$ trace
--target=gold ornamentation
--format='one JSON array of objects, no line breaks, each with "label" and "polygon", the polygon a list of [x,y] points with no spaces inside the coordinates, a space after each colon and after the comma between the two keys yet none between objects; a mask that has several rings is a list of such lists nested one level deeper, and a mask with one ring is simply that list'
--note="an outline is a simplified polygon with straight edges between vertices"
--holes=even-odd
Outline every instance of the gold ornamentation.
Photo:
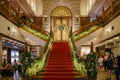
[{"label": "gold ornamentation", "polygon": [[55,8],[52,12],[52,16],[72,16],[72,15],[69,9],[63,6],[59,6]]}]

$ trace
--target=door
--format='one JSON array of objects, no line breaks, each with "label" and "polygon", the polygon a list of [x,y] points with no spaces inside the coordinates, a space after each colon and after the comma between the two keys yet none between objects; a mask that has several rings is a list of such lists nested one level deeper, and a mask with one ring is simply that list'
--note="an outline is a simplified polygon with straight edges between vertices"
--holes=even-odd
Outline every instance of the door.
[{"label": "door", "polygon": [[71,22],[72,18],[72,14],[69,8],[68,8],[64,6],[58,6],[52,10],[51,15],[51,21],[50,32],[51,30],[54,36],[53,40],[54,38],[54,41],[68,41],[69,33],[71,30],[72,32],[72,20]]},{"label": "door", "polygon": [[69,33],[70,28],[69,30],[70,27],[69,27],[71,19],[67,18],[57,18],[53,19],[53,31],[54,37],[54,41],[68,41]]}]

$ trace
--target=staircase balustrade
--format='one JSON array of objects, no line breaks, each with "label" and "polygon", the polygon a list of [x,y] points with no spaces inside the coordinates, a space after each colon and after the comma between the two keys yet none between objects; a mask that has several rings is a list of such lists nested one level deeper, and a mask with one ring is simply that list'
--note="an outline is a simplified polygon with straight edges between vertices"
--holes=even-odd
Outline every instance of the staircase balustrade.
[{"label": "staircase balustrade", "polygon": [[113,4],[109,6],[107,10],[106,8],[106,12],[105,10],[102,15],[94,21],[89,24],[85,25],[87,26],[82,26],[82,28],[80,30],[76,31],[72,34],[75,34],[73,36],[73,40],[76,41],[88,35],[101,27],[105,26],[107,24],[112,20],[118,16],[120,15],[120,0],[115,0],[111,3]]},{"label": "staircase balustrade", "polygon": [[79,57],[80,53],[77,53],[75,47],[75,45],[72,38],[70,38],[69,41],[70,46],[71,48],[70,47],[73,59],[73,61],[74,65],[78,72],[80,72],[83,77],[86,78],[87,76],[87,72],[85,63],[82,59],[80,62],[80,55]]},{"label": "staircase balustrade", "polygon": [[41,57],[34,60],[31,64],[31,66],[30,66],[26,69],[26,73],[24,73],[28,75],[25,77],[34,77],[32,76],[37,75],[38,72],[43,71],[46,64],[46,60],[50,50],[53,40],[52,38],[49,38],[49,41],[47,42]]},{"label": "staircase balustrade", "polygon": [[[40,27],[35,24],[28,22],[26,23],[28,24],[24,23],[27,22],[25,21],[19,17],[18,11],[16,11],[12,6],[10,12],[9,10],[9,6],[8,8],[9,4],[8,3],[4,3],[4,5],[1,1],[0,6],[0,14],[6,18],[11,22],[13,23],[17,26],[22,28],[36,36],[44,40],[48,40],[49,38],[49,33],[43,30],[44,29],[40,29]],[[38,31],[39,30],[41,31]]]}]

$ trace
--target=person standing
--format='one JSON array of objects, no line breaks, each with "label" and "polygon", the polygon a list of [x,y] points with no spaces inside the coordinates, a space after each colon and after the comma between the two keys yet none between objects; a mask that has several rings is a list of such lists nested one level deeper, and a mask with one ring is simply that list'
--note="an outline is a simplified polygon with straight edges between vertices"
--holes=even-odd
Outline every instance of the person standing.
[{"label": "person standing", "polygon": [[115,60],[114,56],[112,52],[111,51],[107,60],[107,80],[111,80],[112,73],[114,69],[114,60]]},{"label": "person standing", "polygon": [[99,69],[100,71],[103,65],[103,57],[101,55],[98,59]]},{"label": "person standing", "polygon": [[10,61],[8,61],[8,62],[4,68],[3,69],[1,73],[2,76],[6,76],[4,75],[9,76],[13,75],[12,71],[13,69],[13,68]]},{"label": "person standing", "polygon": [[20,61],[18,61],[18,72],[21,73],[21,65],[22,65]]},{"label": "person standing", "polygon": [[13,65],[15,75],[17,75],[17,72],[16,72],[18,69],[18,64],[15,58]]},{"label": "person standing", "polygon": [[105,53],[103,57],[103,62],[104,70],[107,71],[107,61],[108,57]]},{"label": "person standing", "polygon": [[120,74],[120,55],[116,57],[117,61],[117,65],[116,72],[116,80],[120,80],[119,78]]}]

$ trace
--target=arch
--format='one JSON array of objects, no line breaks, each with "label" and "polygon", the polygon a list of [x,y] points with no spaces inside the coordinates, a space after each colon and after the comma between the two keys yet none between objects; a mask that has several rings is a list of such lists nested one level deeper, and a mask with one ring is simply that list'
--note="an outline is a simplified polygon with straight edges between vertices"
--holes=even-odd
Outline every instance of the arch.
[{"label": "arch", "polygon": [[55,17],[60,16],[64,17],[71,16],[72,16],[72,14],[70,10],[71,9],[66,8],[68,7],[62,6],[57,6],[56,9],[55,7],[51,13],[52,18],[53,17],[57,16]]},{"label": "arch", "polygon": [[[54,41],[68,41],[69,35],[70,29],[71,31],[72,19],[72,14],[70,9],[64,6],[58,6],[54,8],[51,13],[51,31],[53,32],[54,36]],[[62,30],[61,28],[62,26]]]}]

